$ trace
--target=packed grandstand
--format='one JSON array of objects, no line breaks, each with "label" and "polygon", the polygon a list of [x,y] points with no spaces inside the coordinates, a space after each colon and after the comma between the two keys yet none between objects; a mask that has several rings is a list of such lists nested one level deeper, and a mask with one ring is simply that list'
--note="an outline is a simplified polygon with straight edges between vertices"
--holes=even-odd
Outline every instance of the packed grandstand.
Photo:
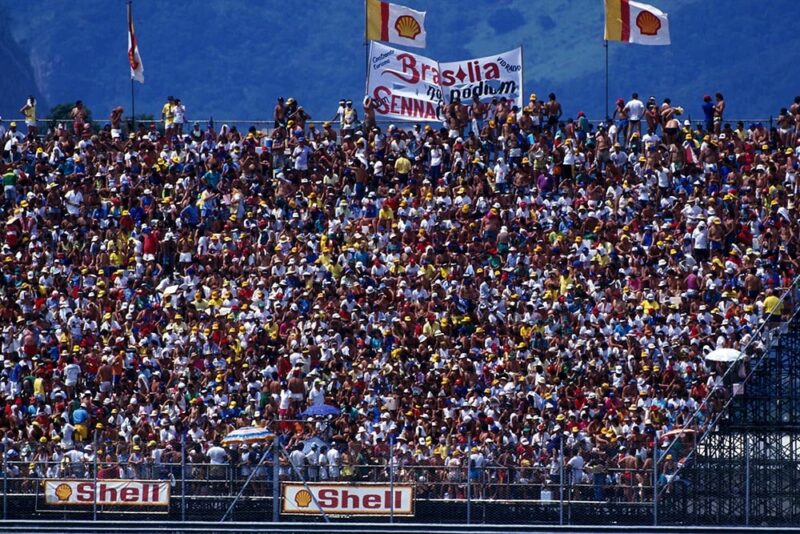
[{"label": "packed grandstand", "polygon": [[668,100],[619,100],[612,119],[600,123],[563,115],[555,95],[513,110],[507,102],[451,104],[441,110],[443,122],[425,125],[376,123],[370,103],[343,101],[332,122],[313,122],[294,99],[279,99],[269,128],[186,122],[184,105],[171,97],[158,124],[124,124],[118,107],[107,123],[87,123],[80,103],[72,112],[73,121],[49,123],[32,132],[14,123],[1,124],[4,240],[0,254],[2,372],[0,376],[0,445],[13,476],[26,479],[83,477],[99,464],[101,478],[158,478],[173,473],[162,466],[179,464],[221,466],[252,472],[262,450],[245,445],[222,446],[222,438],[238,427],[267,427],[287,448],[280,474],[317,480],[368,478],[367,465],[425,466],[424,481],[440,481],[438,497],[463,495],[465,477],[517,482],[597,481],[627,488],[618,498],[642,498],[631,489],[646,483],[653,452],[668,434],[680,436],[663,457],[662,476],[674,474],[690,447],[691,436],[715,415],[747,370],[748,358],[730,364],[706,360],[707,353],[720,348],[759,350],[753,336],[762,324],[782,319],[795,303],[780,299],[797,274],[797,102],[782,111],[777,124],[725,122],[723,95],[704,99],[705,120],[692,122]]}]

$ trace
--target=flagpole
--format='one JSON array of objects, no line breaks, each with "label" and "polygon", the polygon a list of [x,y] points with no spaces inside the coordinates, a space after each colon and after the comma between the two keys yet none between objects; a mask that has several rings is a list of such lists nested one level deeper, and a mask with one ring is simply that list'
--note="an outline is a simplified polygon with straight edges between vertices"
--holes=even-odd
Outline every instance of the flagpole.
[{"label": "flagpole", "polygon": [[[522,78],[520,90],[520,103],[523,108],[527,105],[525,100],[524,83],[524,43],[520,41],[520,60],[522,72]],[[520,113],[522,113],[522,109],[520,109]]]},{"label": "flagpole", "polygon": [[135,108],[134,85],[134,80],[135,79],[131,78],[131,103],[132,125],[134,132],[136,129]]},{"label": "flagpole", "polygon": [[[131,106],[132,128],[135,133],[136,127],[135,110],[135,106],[134,77],[132,73],[130,82],[131,84]],[[132,19],[132,0],[128,0],[127,4],[128,4],[129,30],[130,32],[130,26]]]},{"label": "flagpole", "polygon": [[609,61],[608,40],[604,40],[605,56],[605,121],[609,120]]},{"label": "flagpole", "polygon": [[365,70],[365,79],[368,75],[368,71],[369,51],[368,28],[368,0],[364,0],[364,38]]},{"label": "flagpole", "polygon": [[365,58],[364,62],[365,68],[365,79],[364,92],[365,96],[368,96],[369,79],[369,62],[370,48],[368,36],[368,0],[364,0],[364,42]]}]

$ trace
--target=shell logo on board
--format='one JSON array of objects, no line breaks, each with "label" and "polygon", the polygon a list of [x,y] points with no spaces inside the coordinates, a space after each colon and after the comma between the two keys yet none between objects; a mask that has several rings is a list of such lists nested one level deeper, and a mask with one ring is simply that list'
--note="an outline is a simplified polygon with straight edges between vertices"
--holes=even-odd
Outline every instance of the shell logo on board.
[{"label": "shell logo on board", "polygon": [[66,501],[70,498],[72,494],[72,490],[68,484],[61,484],[56,487],[55,492],[56,497],[61,501]]},{"label": "shell logo on board", "polygon": [[306,490],[304,489],[297,492],[295,496],[295,502],[298,506],[303,507],[308,507],[312,500],[312,495]]}]

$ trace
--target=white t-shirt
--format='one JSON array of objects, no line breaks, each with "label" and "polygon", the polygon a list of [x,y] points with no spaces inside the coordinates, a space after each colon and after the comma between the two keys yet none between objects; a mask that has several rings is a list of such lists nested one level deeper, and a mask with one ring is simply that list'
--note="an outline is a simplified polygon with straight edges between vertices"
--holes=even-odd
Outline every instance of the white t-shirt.
[{"label": "white t-shirt", "polygon": [[222,465],[226,463],[227,453],[222,447],[217,446],[213,446],[209,448],[207,454],[212,465]]},{"label": "white t-shirt", "polygon": [[179,124],[183,124],[185,120],[185,107],[182,103],[178,105],[174,106],[173,110],[174,116],[174,123]]},{"label": "white t-shirt", "polygon": [[296,449],[290,453],[289,458],[290,461],[293,466],[298,469],[302,469],[304,467],[306,458],[302,451]]},{"label": "white t-shirt", "polygon": [[308,396],[310,402],[312,406],[320,406],[324,404],[325,398],[325,394],[323,389],[312,388]]},{"label": "white t-shirt", "polygon": [[327,462],[329,466],[329,473],[331,477],[339,477],[339,472],[340,454],[338,450],[332,447],[327,453]]},{"label": "white t-shirt", "polygon": [[303,145],[303,146],[299,146],[294,149],[293,155],[295,158],[294,166],[295,170],[308,170],[308,159],[311,152],[310,147]]},{"label": "white t-shirt", "polygon": [[577,484],[581,482],[583,477],[584,464],[585,464],[584,460],[582,456],[576,455],[569,460],[568,464],[571,469],[571,478],[572,484]]},{"label": "white t-shirt", "polygon": [[65,195],[66,204],[67,210],[70,215],[80,215],[80,207],[83,201],[83,197],[81,192],[77,190],[69,190]]},{"label": "white t-shirt", "polygon": [[625,105],[625,109],[628,113],[629,120],[640,120],[645,110],[644,105],[641,100],[636,99],[632,99]]},{"label": "white t-shirt", "polygon": [[430,156],[431,160],[430,161],[430,166],[438,166],[442,164],[442,151],[440,147],[435,147],[431,149]]},{"label": "white t-shirt", "polygon": [[65,383],[68,386],[74,386],[77,382],[79,376],[81,372],[80,366],[74,363],[66,365],[64,369]]},{"label": "white t-shirt", "polygon": [[707,231],[706,227],[697,227],[693,232],[694,248],[699,249],[708,249],[708,240]]}]

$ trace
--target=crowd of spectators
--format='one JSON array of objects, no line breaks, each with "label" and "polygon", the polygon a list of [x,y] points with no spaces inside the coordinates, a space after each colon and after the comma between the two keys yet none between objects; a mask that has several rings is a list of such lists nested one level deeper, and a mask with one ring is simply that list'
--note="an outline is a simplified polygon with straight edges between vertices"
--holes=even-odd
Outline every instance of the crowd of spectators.
[{"label": "crowd of spectators", "polygon": [[[242,426],[270,428],[287,448],[281,473],[291,477],[290,462],[309,478],[370,478],[357,466],[386,464],[390,457],[414,479],[412,466],[433,466],[449,497],[462,495],[466,476],[518,483],[559,481],[563,463],[573,484],[609,472],[608,484],[641,485],[664,432],[704,425],[734,390],[723,365],[704,359],[713,348],[747,348],[761,322],[784,319],[794,303],[779,300],[798,272],[796,125],[800,124],[800,98],[782,112],[778,125],[725,123],[723,95],[704,99],[705,121],[692,125],[668,99],[619,101],[611,121],[592,124],[582,111],[567,119],[553,93],[543,103],[533,94],[521,111],[505,101],[445,105],[442,124],[390,124],[376,121],[372,102],[343,101],[332,122],[315,122],[293,98],[277,101],[272,128],[262,129],[186,122],[184,105],[172,97],[162,111],[163,123],[125,125],[122,108],[115,108],[108,124],[87,124],[79,102],[68,121],[24,132],[14,123],[1,126],[4,240],[0,254],[0,451],[21,477],[85,476],[95,460],[108,478],[165,475],[142,465],[180,464],[183,449],[190,464],[235,465],[250,473],[260,455],[247,446],[221,446],[223,436]],[[338,416],[302,419],[304,409],[326,403],[341,410]],[[679,446],[665,453],[666,475],[681,459]],[[302,448],[313,437],[323,445]]]}]

